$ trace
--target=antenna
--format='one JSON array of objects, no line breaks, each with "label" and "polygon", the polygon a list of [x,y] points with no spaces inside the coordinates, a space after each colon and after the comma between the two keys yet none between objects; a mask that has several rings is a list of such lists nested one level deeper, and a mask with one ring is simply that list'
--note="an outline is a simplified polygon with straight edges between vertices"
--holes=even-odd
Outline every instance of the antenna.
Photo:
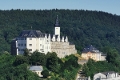
[{"label": "antenna", "polygon": [[32,31],[32,27],[31,25],[31,29]]},{"label": "antenna", "polygon": [[55,27],[59,27],[58,15],[57,16],[55,26]]}]

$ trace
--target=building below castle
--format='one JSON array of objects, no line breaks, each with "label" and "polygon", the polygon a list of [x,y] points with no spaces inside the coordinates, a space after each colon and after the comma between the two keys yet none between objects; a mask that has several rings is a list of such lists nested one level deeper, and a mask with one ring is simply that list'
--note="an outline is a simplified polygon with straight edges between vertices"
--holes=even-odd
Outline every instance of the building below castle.
[{"label": "building below castle", "polygon": [[83,56],[81,57],[87,60],[90,58],[96,61],[105,61],[106,59],[106,54],[104,54],[97,49],[91,45],[85,48],[84,49],[82,52],[81,56]]},{"label": "building below castle", "polygon": [[48,54],[46,53],[50,52],[56,52],[58,57],[62,58],[66,56],[67,55],[78,53],[77,52],[76,48],[75,50],[75,45],[70,44],[68,40],[68,39],[67,35],[65,38],[63,35],[61,39],[60,33],[60,29],[59,25],[58,16],[57,17],[55,27],[55,32],[54,32],[55,34],[54,35],[43,33],[39,30],[23,30],[18,37],[15,38],[11,43],[11,54],[14,55],[23,55],[24,51],[26,48],[32,53],[37,50],[38,51],[42,53]]},{"label": "building below castle", "polygon": [[109,71],[105,72],[101,72],[94,74],[93,79],[94,80],[120,80],[120,76],[119,73],[118,73],[114,71]]}]

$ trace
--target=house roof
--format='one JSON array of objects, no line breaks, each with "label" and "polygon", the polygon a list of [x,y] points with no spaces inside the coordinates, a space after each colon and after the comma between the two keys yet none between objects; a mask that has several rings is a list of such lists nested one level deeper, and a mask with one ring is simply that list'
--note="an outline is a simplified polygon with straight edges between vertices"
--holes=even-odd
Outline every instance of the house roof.
[{"label": "house roof", "polygon": [[19,37],[44,37],[46,35],[43,33],[39,30],[24,30],[20,33]]},{"label": "house roof", "polygon": [[117,72],[112,71],[108,71],[106,72],[100,72],[105,75],[116,73]]},{"label": "house roof", "polygon": [[107,56],[107,54],[102,53],[101,56]]},{"label": "house roof", "polygon": [[110,74],[117,73],[114,71],[109,71],[105,72],[100,72],[95,74],[95,75],[100,73],[101,74],[107,75]]},{"label": "house roof", "polygon": [[43,67],[41,66],[30,66],[29,70],[34,71],[43,71]]},{"label": "house roof", "polygon": [[82,53],[92,52],[93,53],[99,52],[99,50],[94,47],[91,45],[83,49]]}]

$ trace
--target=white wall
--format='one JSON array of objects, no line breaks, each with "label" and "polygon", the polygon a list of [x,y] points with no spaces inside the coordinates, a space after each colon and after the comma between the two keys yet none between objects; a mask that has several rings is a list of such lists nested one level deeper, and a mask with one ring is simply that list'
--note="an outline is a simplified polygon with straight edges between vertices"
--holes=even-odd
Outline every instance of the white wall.
[{"label": "white wall", "polygon": [[60,27],[55,27],[55,35],[59,35],[60,37]]},{"label": "white wall", "polygon": [[120,76],[119,75],[115,73],[109,74],[107,76],[101,73],[98,73],[94,75],[94,79],[92,80],[99,80],[99,78],[102,78],[100,80],[120,80]]},{"label": "white wall", "polygon": [[16,43],[17,47],[18,45],[18,52],[19,54],[23,54],[24,52],[25,47],[26,48],[32,53],[37,50],[42,53],[46,53],[45,54],[48,52],[51,52],[51,38],[49,38],[51,37],[47,38],[47,35],[46,37],[42,37],[38,38],[36,37],[32,38],[34,37],[29,37],[25,39],[25,37],[22,41],[21,38],[18,38],[17,42]]},{"label": "white wall", "polygon": [[105,75],[101,73],[98,73],[94,75],[93,80],[100,80],[97,78],[106,78],[106,76]]},{"label": "white wall", "polygon": [[26,47],[31,53],[37,50],[37,45],[40,43],[36,41],[39,41],[37,39],[39,38],[34,38],[30,37],[32,38],[26,38]]},{"label": "white wall", "polygon": [[[51,52],[51,38],[47,38],[47,36],[44,37],[46,38],[41,38],[40,43],[41,47],[39,48],[44,50],[42,52],[46,54],[48,53],[46,52]],[[41,51],[40,50],[40,52],[41,52]]]},{"label": "white wall", "polygon": [[40,77],[43,77],[43,74],[42,76],[41,71],[31,71],[35,73]]}]

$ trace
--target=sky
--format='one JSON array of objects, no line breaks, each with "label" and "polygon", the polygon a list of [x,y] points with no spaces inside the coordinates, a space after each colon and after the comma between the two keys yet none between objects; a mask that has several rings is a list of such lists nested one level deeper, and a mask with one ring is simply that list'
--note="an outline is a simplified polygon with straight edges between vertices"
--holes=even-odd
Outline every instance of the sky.
[{"label": "sky", "polygon": [[120,0],[0,0],[0,10],[5,10],[18,9],[22,9],[23,11],[23,9],[27,10],[25,9],[34,10],[32,9],[37,10],[43,10],[48,9],[46,10],[53,9],[73,9],[71,10],[75,9],[79,10],[83,9],[81,10],[91,10],[102,11],[118,15],[120,15]]}]

